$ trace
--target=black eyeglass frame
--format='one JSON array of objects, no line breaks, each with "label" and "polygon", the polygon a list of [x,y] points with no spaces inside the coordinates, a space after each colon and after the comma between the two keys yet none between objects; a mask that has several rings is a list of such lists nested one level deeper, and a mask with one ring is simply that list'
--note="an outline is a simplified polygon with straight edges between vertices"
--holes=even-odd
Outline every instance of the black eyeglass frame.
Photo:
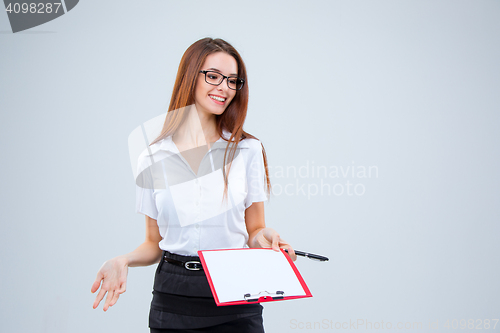
[{"label": "black eyeglass frame", "polygon": [[[218,86],[225,80],[229,89],[233,90],[238,91],[242,89],[245,83],[245,80],[236,76],[226,76],[220,73],[221,72],[206,70],[200,70],[199,73],[201,73],[205,75],[205,82],[211,85]],[[211,83],[207,81],[207,76],[206,78],[207,73],[215,73],[222,76],[223,77],[221,81],[217,84]],[[236,79],[241,81],[241,86],[238,88],[240,89],[234,89],[229,86],[229,82],[228,79],[231,78],[236,78]]]}]

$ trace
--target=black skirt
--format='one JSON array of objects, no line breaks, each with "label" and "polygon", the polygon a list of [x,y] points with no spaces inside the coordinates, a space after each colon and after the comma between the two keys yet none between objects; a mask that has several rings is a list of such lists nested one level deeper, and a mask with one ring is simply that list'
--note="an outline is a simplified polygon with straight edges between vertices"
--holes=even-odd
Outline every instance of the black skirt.
[{"label": "black skirt", "polygon": [[[234,329],[235,324],[238,328],[238,332],[260,333],[264,332],[262,321],[262,311],[263,307],[259,304],[224,306],[217,306],[214,299],[207,279],[203,270],[197,271],[188,270],[182,267],[165,262],[162,257],[155,274],[153,296],[149,317],[149,326],[152,332],[177,332],[184,329],[192,331],[208,332],[211,328],[215,331],[223,332],[225,327]],[[192,260],[199,261],[198,257],[176,255],[164,250],[163,255],[174,259],[183,261]]]}]

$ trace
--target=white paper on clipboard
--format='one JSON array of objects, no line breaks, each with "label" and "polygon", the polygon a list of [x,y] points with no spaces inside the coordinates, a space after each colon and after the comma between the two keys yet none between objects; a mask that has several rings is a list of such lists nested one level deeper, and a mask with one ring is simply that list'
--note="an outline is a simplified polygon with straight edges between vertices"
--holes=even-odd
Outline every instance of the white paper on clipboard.
[{"label": "white paper on clipboard", "polygon": [[262,292],[273,293],[283,290],[285,298],[297,296],[300,297],[311,297],[310,293],[300,275],[292,268],[293,263],[287,259],[288,255],[281,251],[278,252],[271,249],[232,249],[224,250],[199,251],[208,270],[207,275],[217,295],[218,301],[222,303],[245,301],[244,294],[249,294],[254,295]]}]

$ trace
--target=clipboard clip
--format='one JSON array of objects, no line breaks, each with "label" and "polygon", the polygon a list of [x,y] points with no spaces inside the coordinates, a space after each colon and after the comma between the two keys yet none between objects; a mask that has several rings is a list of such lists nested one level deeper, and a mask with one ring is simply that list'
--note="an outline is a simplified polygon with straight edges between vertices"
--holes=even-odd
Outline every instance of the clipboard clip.
[{"label": "clipboard clip", "polygon": [[284,292],[282,291],[276,291],[275,293],[271,293],[267,291],[262,291],[257,294],[252,295],[249,293],[245,294],[244,297],[247,302],[254,302],[258,301],[262,302],[266,301],[282,299],[284,298]]}]

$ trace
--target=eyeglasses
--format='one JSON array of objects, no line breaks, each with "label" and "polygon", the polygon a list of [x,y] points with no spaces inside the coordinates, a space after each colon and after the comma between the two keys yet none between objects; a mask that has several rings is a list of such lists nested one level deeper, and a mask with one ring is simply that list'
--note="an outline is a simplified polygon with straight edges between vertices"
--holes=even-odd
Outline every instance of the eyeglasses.
[{"label": "eyeglasses", "polygon": [[225,79],[227,79],[227,84],[230,89],[235,90],[240,90],[243,86],[245,81],[242,79],[236,76],[226,76],[214,71],[207,71],[203,70],[198,73],[206,74],[205,75],[205,79],[206,83],[217,86],[221,84],[224,80]]}]

